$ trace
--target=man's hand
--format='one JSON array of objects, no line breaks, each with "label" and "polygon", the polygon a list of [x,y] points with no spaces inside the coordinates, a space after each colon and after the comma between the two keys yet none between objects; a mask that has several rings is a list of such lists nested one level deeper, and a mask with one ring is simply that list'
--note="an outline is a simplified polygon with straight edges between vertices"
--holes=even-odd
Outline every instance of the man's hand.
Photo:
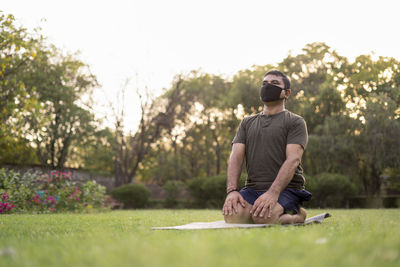
[{"label": "man's hand", "polygon": [[238,206],[239,204],[243,206],[244,209],[245,205],[245,201],[239,192],[235,191],[233,191],[227,195],[225,202],[223,206],[222,213],[224,215],[232,215],[234,211],[235,214],[239,213],[238,212]]},{"label": "man's hand", "polygon": [[253,206],[250,212],[253,216],[257,217],[258,216],[263,218],[266,214],[269,219],[272,215],[272,211],[276,204],[279,196],[279,192],[275,192],[269,190],[263,194],[255,201]]}]

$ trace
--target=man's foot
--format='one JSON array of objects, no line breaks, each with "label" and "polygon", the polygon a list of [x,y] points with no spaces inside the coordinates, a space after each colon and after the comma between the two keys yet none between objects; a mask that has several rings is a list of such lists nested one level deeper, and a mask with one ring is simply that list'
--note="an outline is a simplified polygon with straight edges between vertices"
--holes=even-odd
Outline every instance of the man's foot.
[{"label": "man's foot", "polygon": [[298,221],[300,221],[295,223],[303,223],[305,221],[307,214],[306,210],[304,208],[300,207],[299,212],[300,213],[296,214],[298,217]]},{"label": "man's foot", "polygon": [[300,223],[304,223],[305,220],[307,215],[306,211],[304,208],[300,208],[298,213],[293,215],[289,214],[284,214],[280,216],[279,220],[281,224],[291,224]]}]

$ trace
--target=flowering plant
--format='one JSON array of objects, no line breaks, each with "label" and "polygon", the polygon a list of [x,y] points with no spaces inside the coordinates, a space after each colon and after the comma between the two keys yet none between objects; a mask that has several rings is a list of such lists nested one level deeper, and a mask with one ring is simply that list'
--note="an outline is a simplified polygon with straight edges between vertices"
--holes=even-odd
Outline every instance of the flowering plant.
[{"label": "flowering plant", "polygon": [[15,207],[12,203],[8,202],[8,198],[9,198],[6,192],[4,192],[1,194],[0,209],[0,214],[3,214],[11,212],[11,210],[15,208]]},{"label": "flowering plant", "polygon": [[[13,211],[47,212],[70,211],[82,211],[86,209],[90,211],[94,208],[101,208],[105,192],[105,187],[98,184],[94,181],[90,181],[85,184],[79,184],[72,180],[71,172],[65,173],[66,172],[53,171],[49,174],[38,175],[24,174],[21,178],[20,174],[12,172],[7,173],[0,168],[0,190],[3,188],[9,192],[10,200],[5,204],[1,204],[2,213]],[[5,199],[1,201],[5,203]]]}]

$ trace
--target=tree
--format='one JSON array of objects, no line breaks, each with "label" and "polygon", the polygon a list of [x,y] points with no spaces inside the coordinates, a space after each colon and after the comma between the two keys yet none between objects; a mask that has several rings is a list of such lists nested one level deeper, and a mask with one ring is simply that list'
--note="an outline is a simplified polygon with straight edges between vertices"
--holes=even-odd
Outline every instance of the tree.
[{"label": "tree", "polygon": [[[119,111],[114,111],[116,119],[115,126],[115,130],[117,137],[117,142],[114,148],[116,155],[114,163],[115,169],[116,186],[131,183],[138,169],[144,158],[149,152],[151,147],[162,135],[162,133],[170,132],[175,122],[175,118],[179,117],[180,113],[185,112],[185,109],[181,106],[183,94],[182,79],[178,76],[175,81],[172,89],[166,92],[163,96],[156,99],[146,98],[139,92],[137,92],[141,101],[141,117],[137,132],[126,135],[124,132],[124,107]],[[126,86],[122,90],[122,96],[125,95]],[[122,104],[126,100],[122,97]]]},{"label": "tree", "polygon": [[38,159],[35,155],[35,150],[29,145],[29,140],[22,136],[21,129],[25,124],[21,116],[22,113],[28,110],[37,103],[37,99],[28,91],[24,82],[26,76],[29,75],[29,71],[25,66],[35,59],[41,48],[42,37],[39,35],[32,35],[25,29],[16,25],[14,17],[0,12],[0,164],[8,163],[15,164],[29,164],[38,163]]},{"label": "tree", "polygon": [[95,127],[93,114],[87,109],[90,108],[90,101],[85,103],[81,98],[85,96],[90,96],[91,91],[97,84],[96,78],[90,72],[85,64],[75,58],[75,55],[64,55],[53,46],[47,53],[43,53],[34,60],[28,67],[33,70],[31,75],[25,79],[25,86],[30,89],[38,100],[38,103],[29,111],[23,114],[24,120],[27,122],[26,127],[26,133],[31,139],[36,146],[37,155],[42,165],[54,168],[63,168],[68,158],[69,151],[74,142],[78,142],[83,138],[93,132]]},{"label": "tree", "polygon": [[115,132],[111,129],[107,127],[103,129],[99,129],[93,132],[93,134],[89,135],[82,139],[82,141],[76,144],[72,148],[72,152],[67,161],[68,165],[83,169],[88,170],[93,173],[111,176],[115,173],[114,166],[115,152],[113,148],[116,144],[116,137]]},{"label": "tree", "polygon": [[30,92],[26,90],[26,86],[24,83],[24,78],[29,72],[26,68],[27,64],[36,58],[37,54],[40,53],[41,47],[42,37],[29,34],[26,29],[16,26],[14,17],[11,15],[6,15],[0,11],[0,89],[0,135],[4,134],[6,130],[16,133],[17,130],[6,129],[7,126],[14,125],[10,117],[15,117],[17,112],[23,110],[28,109],[30,104],[34,103],[35,99],[29,95]]},{"label": "tree", "polygon": [[[92,132],[94,123],[93,115],[88,110],[90,102],[83,102],[82,97],[89,96],[92,88],[97,85],[96,79],[90,72],[87,66],[76,58],[76,55],[65,55],[59,50],[46,42],[37,29],[35,34],[29,33],[25,28],[15,26],[14,16],[0,13],[0,88],[0,147],[5,158],[14,163],[22,162],[31,163],[39,161],[42,165],[54,168],[62,168],[66,162],[72,144]],[[14,157],[10,147],[23,148]],[[32,151],[36,152],[37,157],[32,157]],[[29,157],[21,155],[30,155]]]},{"label": "tree", "polygon": [[345,109],[345,103],[341,96],[341,92],[339,90],[340,86],[345,79],[345,74],[348,63],[347,58],[341,56],[334,50],[324,43],[315,43],[307,44],[302,50],[303,52],[295,56],[289,55],[279,65],[279,69],[288,75],[291,80],[292,95],[286,105],[288,109],[304,117],[307,123],[309,134],[313,134],[316,127],[324,123],[325,119],[343,113]]},{"label": "tree", "polygon": [[362,125],[358,147],[359,155],[359,167],[362,174],[360,178],[367,196],[379,196],[383,180],[382,175],[386,168],[396,168],[400,167],[400,159],[398,156],[398,149],[400,146],[400,121],[394,112],[398,107],[393,99],[382,93],[377,95],[371,94],[365,108],[361,109],[361,114],[365,119],[365,123]]}]

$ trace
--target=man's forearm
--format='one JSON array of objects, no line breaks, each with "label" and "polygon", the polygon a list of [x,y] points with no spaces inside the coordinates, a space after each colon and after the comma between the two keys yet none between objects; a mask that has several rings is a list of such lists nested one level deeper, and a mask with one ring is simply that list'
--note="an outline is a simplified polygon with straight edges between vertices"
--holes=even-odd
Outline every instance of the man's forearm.
[{"label": "man's forearm", "polygon": [[295,158],[291,159],[287,159],[283,164],[281,167],[275,180],[271,186],[269,190],[276,193],[280,194],[293,178],[295,171],[300,162],[300,160]]},{"label": "man's forearm", "polygon": [[228,192],[233,189],[238,189],[238,181],[241,173],[243,161],[244,160],[239,157],[231,157],[229,161],[227,172],[227,192]]}]

